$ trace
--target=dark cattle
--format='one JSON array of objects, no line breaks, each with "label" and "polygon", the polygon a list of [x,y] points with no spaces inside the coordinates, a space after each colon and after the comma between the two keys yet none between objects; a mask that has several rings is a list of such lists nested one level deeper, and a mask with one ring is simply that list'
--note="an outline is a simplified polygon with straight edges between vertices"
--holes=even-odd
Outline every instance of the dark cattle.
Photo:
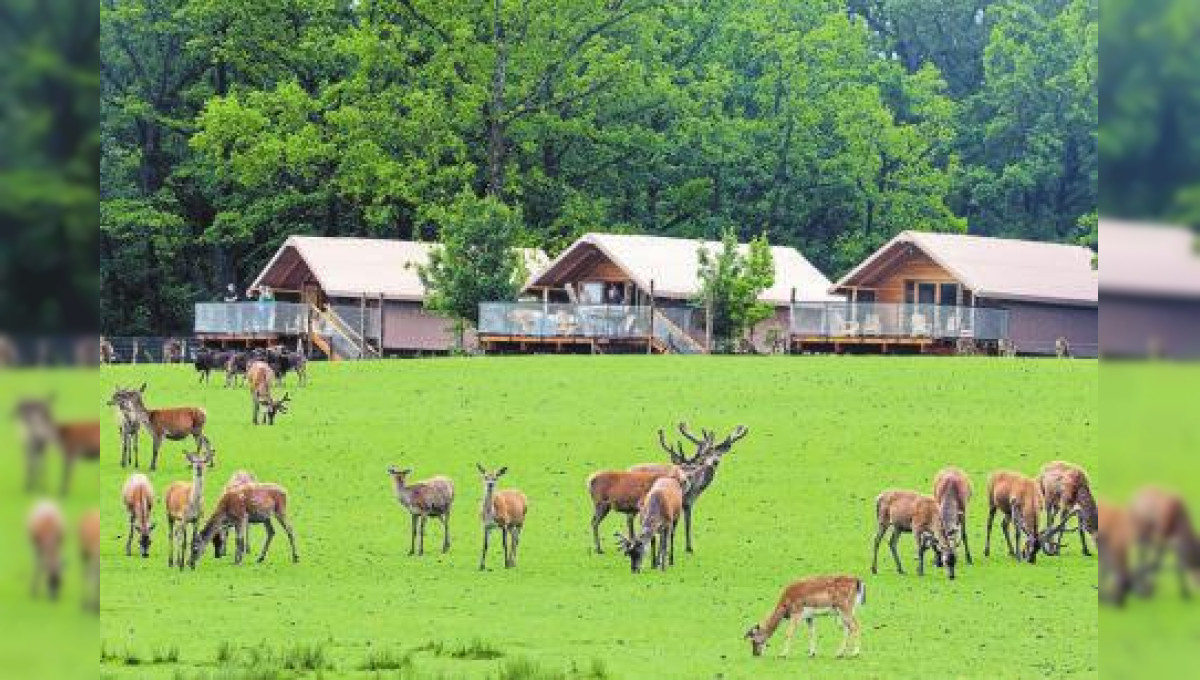
[{"label": "dark cattle", "polygon": [[201,348],[196,352],[193,364],[199,376],[199,382],[206,383],[210,383],[210,376],[212,371],[218,371],[224,368],[233,352],[215,350],[208,348]]}]

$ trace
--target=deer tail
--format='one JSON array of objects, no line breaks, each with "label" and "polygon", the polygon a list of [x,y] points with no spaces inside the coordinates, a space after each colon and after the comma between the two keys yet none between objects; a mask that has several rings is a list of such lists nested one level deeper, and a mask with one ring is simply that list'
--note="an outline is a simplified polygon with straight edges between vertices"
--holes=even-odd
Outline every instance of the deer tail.
[{"label": "deer tail", "polygon": [[855,601],[855,605],[861,606],[865,604],[866,598],[865,582],[861,579],[857,579],[857,585]]}]

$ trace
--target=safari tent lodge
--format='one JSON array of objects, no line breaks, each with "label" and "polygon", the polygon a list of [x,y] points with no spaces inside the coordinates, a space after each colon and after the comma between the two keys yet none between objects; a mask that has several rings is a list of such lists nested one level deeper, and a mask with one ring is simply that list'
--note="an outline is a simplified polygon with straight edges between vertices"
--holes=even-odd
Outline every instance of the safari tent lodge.
[{"label": "safari tent lodge", "polygon": [[956,234],[905,231],[899,234],[840,279],[830,290],[845,296],[844,303],[797,303],[792,314],[793,349],[799,351],[859,351],[874,352],[1055,354],[1063,342],[1076,357],[1097,355],[1098,279],[1092,250],[1078,246]]},{"label": "safari tent lodge", "polygon": [[[705,353],[712,348],[704,307],[694,303],[700,291],[698,248],[703,247],[714,253],[722,246],[718,242],[656,236],[589,233],[578,239],[531,280],[520,303],[486,303],[480,307],[479,343],[485,350],[506,352],[675,353]],[[751,340],[755,350],[765,352],[786,350],[791,303],[796,299],[815,302],[841,300],[841,296],[829,293],[831,282],[794,248],[774,246],[775,283],[759,297],[776,308],[775,316],[758,325]]]},{"label": "safari tent lodge", "polygon": [[[250,285],[251,290],[269,287],[276,298],[269,302],[200,303],[195,306],[195,335],[207,345],[285,344],[316,348],[332,359],[340,359],[448,352],[455,344],[451,321],[423,310],[425,289],[419,278],[418,267],[427,263],[434,244],[397,240],[343,237],[291,236],[285,241]],[[523,250],[527,269],[535,272],[547,259],[540,250]]]}]

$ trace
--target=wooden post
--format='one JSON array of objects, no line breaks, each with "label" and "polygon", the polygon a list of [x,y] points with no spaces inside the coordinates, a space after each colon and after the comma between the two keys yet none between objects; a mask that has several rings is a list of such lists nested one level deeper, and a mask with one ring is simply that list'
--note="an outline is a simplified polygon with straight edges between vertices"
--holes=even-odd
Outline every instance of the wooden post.
[{"label": "wooden post", "polygon": [[655,319],[656,309],[655,282],[652,278],[650,284],[650,297],[649,334],[647,344],[647,354],[652,354],[653,350],[653,344],[655,336]]},{"label": "wooden post", "polygon": [[796,327],[795,320],[795,308],[797,300],[797,290],[792,286],[790,294],[789,321],[789,326],[786,333],[786,337],[785,354],[792,354],[792,337]]},{"label": "wooden post", "polygon": [[385,305],[385,301],[384,294],[380,292],[378,300],[378,337],[380,358],[383,358],[384,344],[384,323],[385,315],[384,311]]},{"label": "wooden post", "polygon": [[366,292],[360,294],[360,343],[361,347],[360,352],[360,360],[366,359],[367,355],[367,340],[365,332],[366,320]]},{"label": "wooden post", "polygon": [[711,295],[706,295],[705,301],[706,331],[706,353],[711,354],[712,346],[712,304]]},{"label": "wooden post", "polygon": [[133,348],[131,356],[131,363],[135,365],[138,363],[139,345],[140,345],[139,341],[135,339],[133,342]]}]

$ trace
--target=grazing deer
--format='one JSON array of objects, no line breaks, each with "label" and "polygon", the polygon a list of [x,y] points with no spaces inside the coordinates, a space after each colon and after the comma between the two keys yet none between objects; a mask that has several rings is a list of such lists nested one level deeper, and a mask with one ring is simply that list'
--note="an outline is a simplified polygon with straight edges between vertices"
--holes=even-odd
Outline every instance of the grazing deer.
[{"label": "grazing deer", "polygon": [[62,567],[61,550],[65,534],[65,524],[61,510],[55,502],[46,500],[35,505],[28,518],[27,527],[34,553],[35,565],[31,587],[31,595],[37,598],[44,582],[48,597],[52,600],[57,600],[62,580]]},{"label": "grazing deer", "polygon": [[[678,428],[680,433],[697,447],[696,451],[690,459],[683,452],[682,445],[677,443],[674,448],[667,444],[663,431],[659,430],[659,444],[668,453],[673,464],[678,465],[693,466],[707,462],[700,475],[692,480],[692,484],[686,491],[683,502],[683,516],[685,528],[686,551],[692,554],[692,515],[694,506],[700,496],[714,481],[717,468],[723,457],[731,451],[734,444],[748,434],[748,429],[740,424],[726,439],[719,443],[715,442],[715,433],[702,429],[702,437],[697,437],[688,431],[687,423],[679,423]],[[657,473],[661,476],[667,474],[672,466],[661,464],[643,464],[631,467],[629,471]]]},{"label": "grazing deer", "polygon": [[518,490],[510,489],[496,491],[497,480],[507,472],[506,466],[489,473],[481,464],[476,463],[484,485],[484,496],[481,508],[480,516],[483,527],[483,545],[480,563],[480,570],[485,570],[491,530],[500,528],[506,568],[515,567],[520,539],[527,511],[527,500],[524,494]]},{"label": "grazing deer", "polygon": [[961,536],[967,563],[973,565],[973,559],[970,551],[967,530],[967,509],[973,490],[969,477],[964,471],[956,467],[949,467],[940,471],[934,478],[934,498],[937,503],[942,522],[946,529],[946,533],[952,544]]},{"label": "grazing deer", "polygon": [[646,471],[599,471],[588,477],[587,484],[594,510],[591,524],[596,554],[604,554],[599,537],[599,526],[612,510],[626,515],[628,533],[632,538],[634,517],[639,512],[641,499],[647,494],[655,481],[661,477],[671,474],[676,466],[664,466],[667,472],[658,470]]},{"label": "grazing deer", "polygon": [[125,549],[126,556],[131,556],[133,536],[137,534],[141,557],[148,558],[150,549],[152,533],[156,525],[151,519],[154,500],[154,490],[149,478],[139,473],[130,476],[122,488],[122,499],[129,517],[129,527]]},{"label": "grazing deer", "polygon": [[[1045,533],[1039,532],[1039,518],[1044,506],[1044,499],[1040,487],[1036,481],[1019,473],[1010,471],[998,471],[989,476],[987,488],[989,507],[985,545],[985,556],[990,556],[990,542],[996,511],[1003,513],[1001,527],[1010,555],[1019,560],[1035,563],[1038,551],[1044,551],[1048,554],[1054,554],[1056,549],[1052,542],[1052,529]],[[1009,535],[1010,524],[1014,528],[1012,540]],[[1021,536],[1025,535],[1025,544],[1021,545]]]},{"label": "grazing deer", "polygon": [[[1091,555],[1085,535],[1090,533],[1094,541],[1098,527],[1097,505],[1090,488],[1090,482],[1086,473],[1081,467],[1064,461],[1055,461],[1043,466],[1037,479],[1045,501],[1047,529],[1057,526],[1064,528],[1069,517],[1073,515],[1078,518],[1078,533],[1083,553],[1086,557]],[[1056,542],[1061,544],[1061,536]]]},{"label": "grazing deer", "polygon": [[138,390],[127,390],[117,389],[109,401],[120,408],[129,410],[136,418],[142,428],[150,434],[153,447],[150,471],[156,471],[160,448],[164,440],[179,441],[191,436],[195,441],[198,450],[203,449],[209,453],[210,460],[214,451],[204,432],[207,416],[203,408],[189,406],[153,409],[145,407],[144,396],[147,386],[144,382]]},{"label": "grazing deer", "polygon": [[258,425],[260,408],[265,410],[265,423],[273,426],[276,414],[287,413],[287,403],[290,398],[286,392],[280,400],[274,400],[271,393],[271,386],[274,381],[274,372],[268,363],[261,361],[255,361],[247,368],[247,381],[249,385],[253,404],[253,424]]},{"label": "grazing deer", "polygon": [[926,550],[934,550],[934,565],[945,568],[949,579],[954,580],[957,559],[937,502],[933,498],[914,491],[891,490],[881,493],[876,499],[877,531],[874,540],[874,554],[871,573],[878,574],[878,552],[881,543],[888,530],[892,532],[889,545],[898,573],[904,574],[897,547],[902,533],[912,533],[916,542],[918,562],[918,575],[923,576]]},{"label": "grazing deer", "polygon": [[621,551],[630,558],[632,573],[641,572],[641,567],[648,546],[652,557],[652,567],[665,571],[668,565],[673,565],[674,536],[682,510],[685,491],[699,474],[695,469],[687,471],[677,467],[668,475],[657,478],[639,504],[639,530],[636,535],[627,538],[620,534],[616,534]]},{"label": "grazing deer", "polygon": [[59,494],[66,496],[69,490],[73,468],[77,460],[98,460],[100,455],[100,425],[98,421],[56,422],[51,407],[54,396],[43,399],[29,399],[20,401],[16,407],[16,416],[22,425],[27,468],[26,491],[44,488],[45,451],[52,446],[58,447],[64,457]]},{"label": "grazing deer", "polygon": [[288,495],[286,489],[276,484],[249,482],[235,487],[223,493],[211,515],[191,547],[189,566],[193,569],[203,554],[208,543],[215,540],[226,528],[233,527],[236,537],[234,564],[241,564],[243,557],[249,550],[246,541],[249,523],[262,524],[267,534],[262,551],[256,561],[260,563],[266,559],[275,532],[272,520],[278,521],[288,538],[293,563],[299,562],[299,557],[296,548],[293,528],[287,516]]},{"label": "grazing deer", "polygon": [[[412,538],[408,555],[424,554],[423,550],[426,520],[431,516],[442,520],[444,532],[443,553],[449,552],[450,544],[450,536],[448,521],[454,498],[454,489],[452,480],[442,475],[408,485],[406,480],[412,472],[411,468],[401,469],[389,465],[387,472],[392,479],[398,501],[410,512],[412,521]],[[420,537],[418,548],[418,532]]]},{"label": "grazing deer", "polygon": [[98,613],[100,604],[99,592],[100,570],[99,554],[100,548],[101,520],[99,511],[93,510],[84,514],[80,519],[79,536],[81,561],[85,572],[84,609]]},{"label": "grazing deer", "polygon": [[841,619],[844,635],[836,657],[845,657],[848,642],[853,639],[853,647],[849,653],[850,657],[858,656],[861,648],[861,628],[855,616],[856,609],[865,603],[865,585],[861,579],[847,575],[808,578],[794,582],[784,589],[775,607],[764,622],[751,627],[743,637],[751,641],[753,656],[761,656],[767,643],[784,619],[790,619],[781,656],[786,658],[790,652],[791,641],[800,622],[804,621],[808,629],[810,658],[816,656],[816,641],[815,618],[822,615],[837,615]]},{"label": "grazing deer", "polygon": [[1134,520],[1131,512],[1126,508],[1100,502],[1097,509],[1098,519],[1098,531],[1095,538],[1099,560],[1099,587],[1100,599],[1122,607],[1129,593],[1137,583],[1134,573],[1131,569],[1131,560],[1135,534]]},{"label": "grazing deer", "polygon": [[[257,482],[256,476],[251,472],[244,470],[237,470],[232,474],[222,490],[222,495],[232,490],[245,484]],[[231,527],[227,526],[213,539],[214,549],[214,556],[221,559],[226,554],[228,545],[228,532]],[[248,553],[252,551],[249,541],[248,532],[245,538],[245,549]]]},{"label": "grazing deer", "polygon": [[189,523],[192,528],[191,544],[195,543],[198,523],[203,511],[204,470],[211,465],[213,452],[203,456],[185,453],[185,457],[192,470],[192,482],[175,481],[168,486],[164,495],[171,544],[169,552],[168,567],[176,566],[176,555],[178,568],[182,571],[189,544],[187,530]]},{"label": "grazing deer", "polygon": [[1186,503],[1179,495],[1151,487],[1140,490],[1135,496],[1131,508],[1134,532],[1139,548],[1140,557],[1137,575],[1142,594],[1149,595],[1153,590],[1155,579],[1160,571],[1168,551],[1174,552],[1181,596],[1190,598],[1189,577],[1200,576],[1200,540],[1196,535]]}]

